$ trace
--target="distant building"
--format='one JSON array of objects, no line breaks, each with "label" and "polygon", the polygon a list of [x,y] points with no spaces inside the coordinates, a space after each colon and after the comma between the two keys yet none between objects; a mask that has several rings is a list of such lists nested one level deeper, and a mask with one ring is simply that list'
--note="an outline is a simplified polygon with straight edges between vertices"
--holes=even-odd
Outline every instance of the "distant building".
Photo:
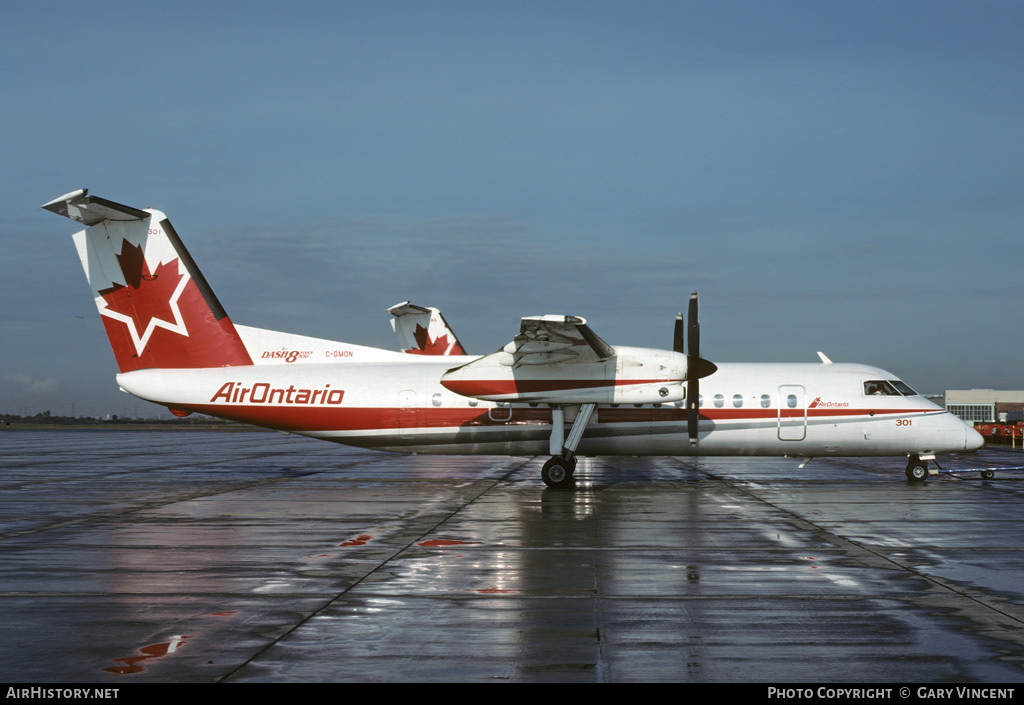
[{"label": "distant building", "polygon": [[988,423],[1013,421],[1019,419],[1024,410],[1024,390],[1008,390],[975,389],[971,390],[945,390],[945,408],[968,423],[981,422]]}]

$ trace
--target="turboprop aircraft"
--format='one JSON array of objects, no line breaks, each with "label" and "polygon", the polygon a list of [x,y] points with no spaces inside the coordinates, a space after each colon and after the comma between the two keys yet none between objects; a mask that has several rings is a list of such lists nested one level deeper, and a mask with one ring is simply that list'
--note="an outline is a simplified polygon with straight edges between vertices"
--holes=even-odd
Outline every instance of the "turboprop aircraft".
[{"label": "turboprop aircraft", "polygon": [[[87,226],[73,237],[119,369],[116,380],[122,390],[183,416],[195,412],[365,448],[417,453],[551,455],[540,475],[549,487],[570,487],[579,455],[748,455],[800,457],[907,456],[907,479],[923,481],[936,454],[980,449],[983,438],[963,421],[920,396],[890,372],[864,365],[832,363],[824,354],[817,364],[712,363],[700,357],[698,297],[692,293],[687,320],[677,314],[672,351],[608,345],[580,317],[560,315],[525,317],[512,341],[489,356],[454,355],[456,339],[437,344],[437,334],[417,340],[415,317],[403,324],[423,354],[410,354],[238,325],[231,321],[163,212],[131,207],[89,195],[84,188],[51,201],[42,207]],[[398,318],[432,314],[407,302],[389,310]]]}]

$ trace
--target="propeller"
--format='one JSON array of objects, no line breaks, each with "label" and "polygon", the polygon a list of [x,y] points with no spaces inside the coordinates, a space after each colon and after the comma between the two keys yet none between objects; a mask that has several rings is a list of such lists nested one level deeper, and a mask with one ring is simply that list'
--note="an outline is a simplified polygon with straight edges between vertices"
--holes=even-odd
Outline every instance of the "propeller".
[{"label": "propeller", "polygon": [[700,357],[699,336],[699,305],[698,294],[695,290],[691,295],[688,310],[689,327],[684,326],[684,318],[682,313],[677,314],[674,332],[673,351],[684,354],[684,330],[688,350],[687,359],[687,425],[690,444],[696,446],[698,438],[699,410],[698,405],[700,393],[699,386],[699,379],[713,374],[717,369],[716,365]]},{"label": "propeller", "polygon": [[677,313],[674,330],[673,351],[681,354],[685,354],[684,345],[685,330],[684,323],[684,317],[681,312]]}]

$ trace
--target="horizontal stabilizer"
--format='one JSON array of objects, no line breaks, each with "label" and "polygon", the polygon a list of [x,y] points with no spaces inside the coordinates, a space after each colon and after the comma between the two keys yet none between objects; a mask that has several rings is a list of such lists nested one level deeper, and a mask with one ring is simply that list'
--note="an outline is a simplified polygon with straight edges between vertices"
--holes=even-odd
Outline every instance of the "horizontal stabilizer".
[{"label": "horizontal stabilizer", "polygon": [[389,307],[386,311],[396,317],[412,314],[428,314],[432,311],[427,308],[416,305],[408,301]]},{"label": "horizontal stabilizer", "polygon": [[89,226],[108,220],[117,221],[127,221],[142,220],[151,216],[149,212],[93,196],[88,196],[88,189],[80,189],[64,195],[42,206],[42,208]]}]

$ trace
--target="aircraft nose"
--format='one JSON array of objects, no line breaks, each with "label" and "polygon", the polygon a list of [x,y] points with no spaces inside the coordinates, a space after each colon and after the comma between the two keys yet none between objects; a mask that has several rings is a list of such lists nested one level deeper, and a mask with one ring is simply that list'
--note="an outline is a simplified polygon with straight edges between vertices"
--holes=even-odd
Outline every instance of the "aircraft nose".
[{"label": "aircraft nose", "polygon": [[976,451],[983,447],[984,443],[984,437],[971,426],[965,424],[965,433],[966,437],[965,448],[968,451]]}]

